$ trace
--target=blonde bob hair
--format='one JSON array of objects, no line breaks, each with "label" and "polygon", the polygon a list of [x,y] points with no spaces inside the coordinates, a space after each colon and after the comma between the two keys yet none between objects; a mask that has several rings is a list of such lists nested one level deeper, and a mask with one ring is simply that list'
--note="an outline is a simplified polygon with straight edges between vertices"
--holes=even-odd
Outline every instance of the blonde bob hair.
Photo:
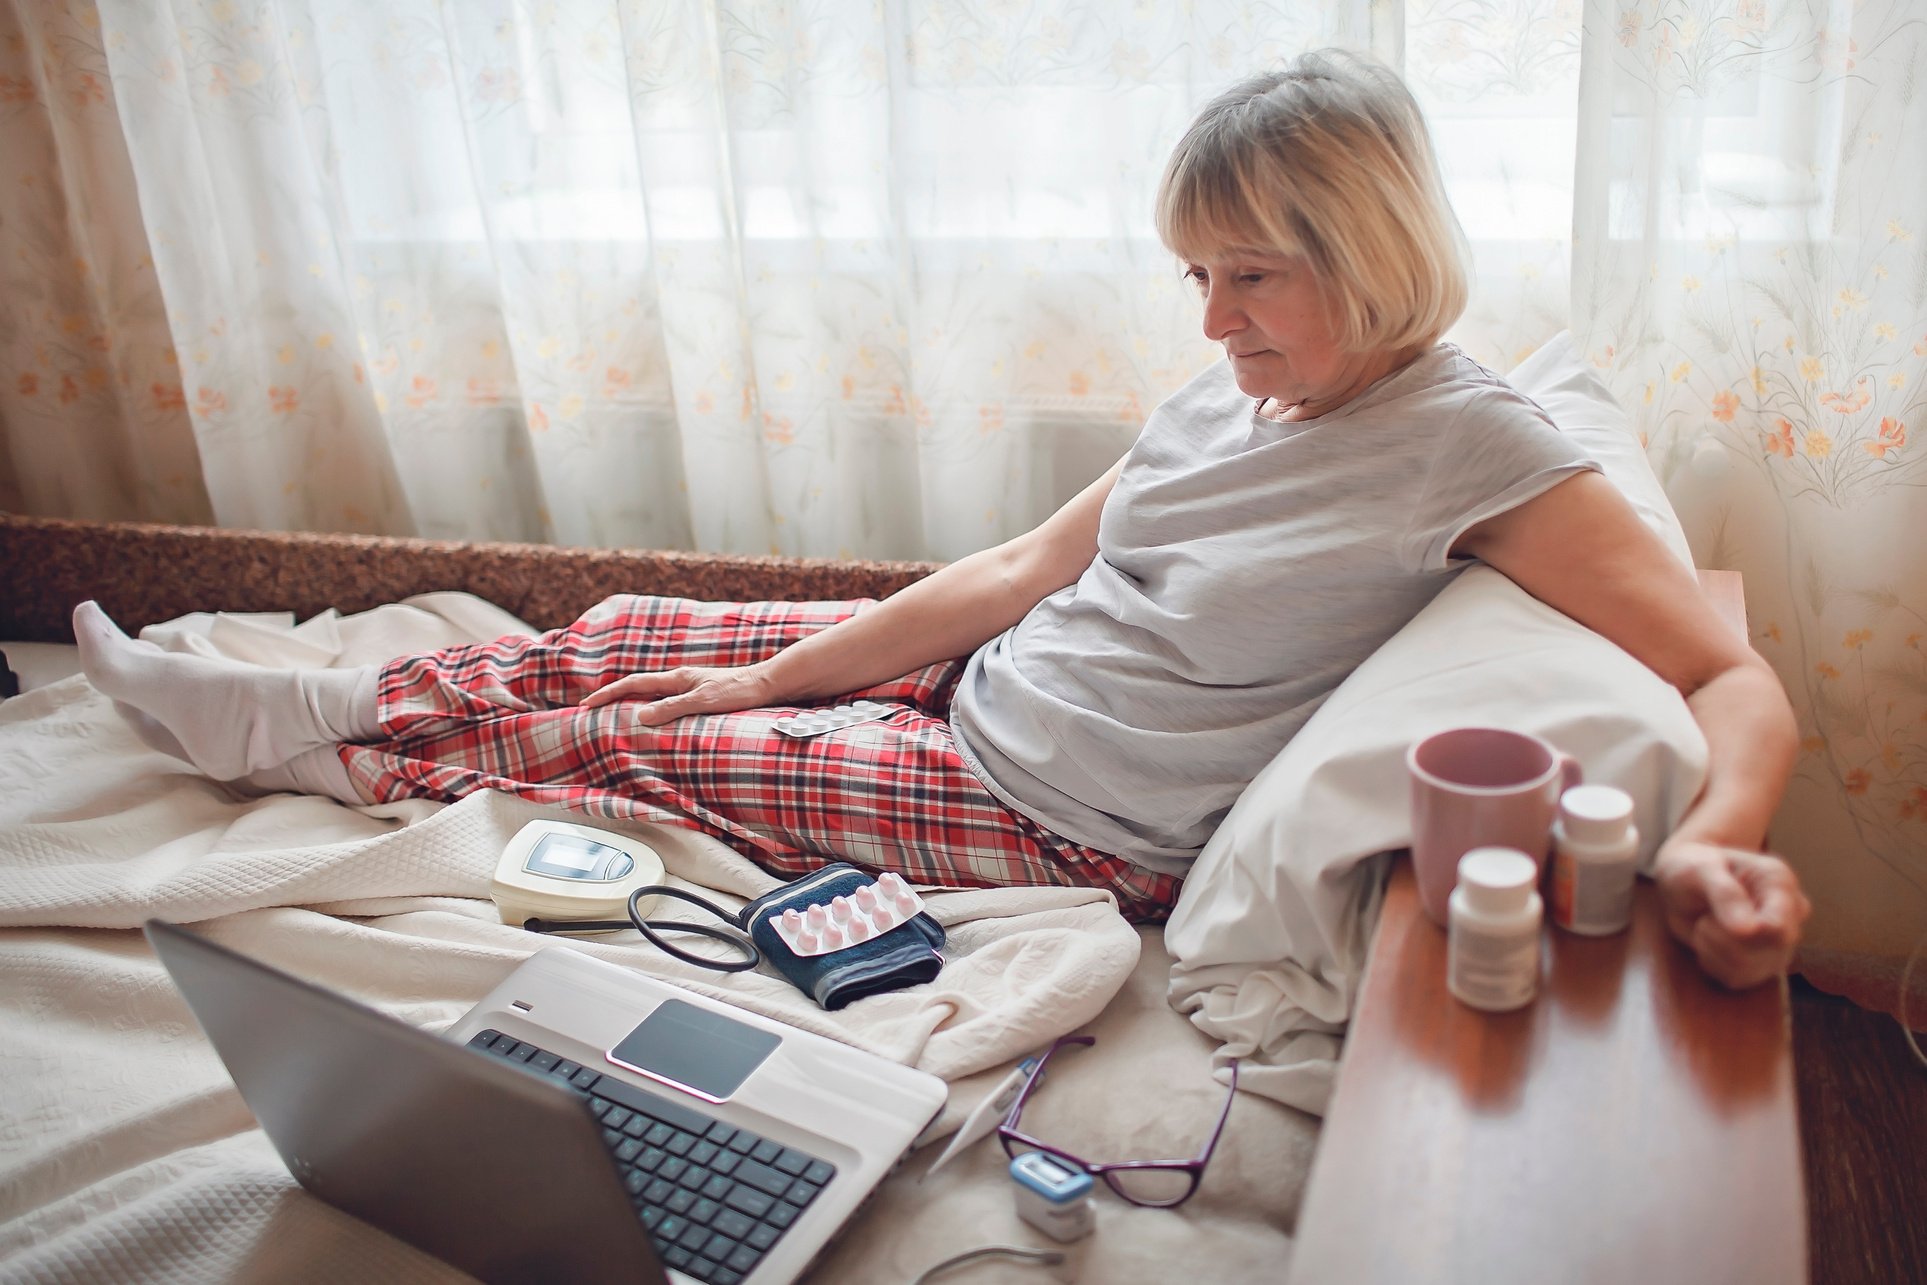
[{"label": "blonde bob hair", "polygon": [[1182,259],[1199,263],[1247,252],[1303,257],[1330,300],[1340,339],[1351,352],[1392,351],[1430,347],[1461,314],[1468,299],[1463,234],[1445,196],[1427,130],[1415,100],[1395,72],[1370,58],[1335,49],[1306,53],[1279,69],[1252,76],[1207,103],[1179,142],[1165,169],[1156,200],[1156,226],[1164,244]]}]

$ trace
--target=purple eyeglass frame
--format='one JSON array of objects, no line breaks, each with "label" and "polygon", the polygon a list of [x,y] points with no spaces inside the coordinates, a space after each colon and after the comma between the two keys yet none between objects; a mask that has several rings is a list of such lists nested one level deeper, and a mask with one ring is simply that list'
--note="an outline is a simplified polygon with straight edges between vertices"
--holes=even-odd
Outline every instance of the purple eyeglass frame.
[{"label": "purple eyeglass frame", "polygon": [[[1230,1088],[1213,1132],[1197,1157],[1189,1160],[1135,1161],[1096,1164],[1020,1131],[1017,1125],[1023,1106],[1042,1077],[1052,1055],[1065,1045],[1093,1046],[1097,1040],[1093,1036],[1075,1035],[1057,1038],[1034,1068],[997,1130],[1000,1142],[1010,1157],[1020,1154],[1012,1144],[1046,1153],[1102,1180],[1114,1193],[1129,1203],[1143,1207],[1168,1208],[1184,1203],[1195,1193],[1222,1134],[1237,1090],[1238,1060],[1230,1060]],[[1122,1188],[1112,1175],[1124,1171],[1151,1169],[1185,1171],[1190,1181],[1185,1191],[1174,1199],[1158,1201],[1139,1199]]]}]

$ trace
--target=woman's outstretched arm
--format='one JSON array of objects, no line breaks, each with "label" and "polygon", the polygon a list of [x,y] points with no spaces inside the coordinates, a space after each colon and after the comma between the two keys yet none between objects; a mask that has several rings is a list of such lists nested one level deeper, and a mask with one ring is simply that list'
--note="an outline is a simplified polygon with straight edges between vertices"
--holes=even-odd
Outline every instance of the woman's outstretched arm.
[{"label": "woman's outstretched arm", "polygon": [[626,676],[600,688],[581,702],[588,707],[625,699],[645,702],[638,711],[640,721],[653,726],[694,714],[717,713],[837,696],[905,675],[925,665],[970,653],[1014,624],[1043,598],[1076,580],[1096,557],[1099,516],[1121,467],[1122,461],[1027,534],[957,561],[830,628],[795,643],[765,662],[737,668],[688,667]]}]

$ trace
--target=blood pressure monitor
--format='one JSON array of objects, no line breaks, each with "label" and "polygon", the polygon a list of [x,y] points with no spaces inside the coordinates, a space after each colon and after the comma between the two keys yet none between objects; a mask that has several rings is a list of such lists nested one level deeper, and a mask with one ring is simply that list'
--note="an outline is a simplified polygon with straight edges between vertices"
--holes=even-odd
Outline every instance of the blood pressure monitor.
[{"label": "blood pressure monitor", "polygon": [[[629,896],[636,888],[665,882],[664,862],[650,846],[626,835],[568,822],[537,820],[527,823],[505,847],[494,873],[490,892],[504,923],[522,927],[530,919],[573,921],[627,921]],[[638,905],[639,913],[646,916],[656,899],[652,897]],[[611,927],[584,931],[616,931]]]}]

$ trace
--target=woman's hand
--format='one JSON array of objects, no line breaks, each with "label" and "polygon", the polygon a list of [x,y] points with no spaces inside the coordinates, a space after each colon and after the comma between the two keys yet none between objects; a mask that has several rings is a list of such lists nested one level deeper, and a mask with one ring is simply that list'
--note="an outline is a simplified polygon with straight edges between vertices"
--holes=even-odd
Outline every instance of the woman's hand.
[{"label": "woman's hand", "polygon": [[1670,932],[1693,951],[1704,971],[1731,989],[1745,989],[1786,971],[1811,907],[1791,869],[1777,857],[1691,840],[1678,840],[1663,845],[1653,870]]},{"label": "woman's hand", "polygon": [[735,712],[771,705],[777,696],[760,666],[723,668],[681,667],[671,670],[632,674],[606,684],[580,701],[581,707],[593,707],[623,700],[645,701],[636,714],[642,724],[655,727],[691,715]]}]

